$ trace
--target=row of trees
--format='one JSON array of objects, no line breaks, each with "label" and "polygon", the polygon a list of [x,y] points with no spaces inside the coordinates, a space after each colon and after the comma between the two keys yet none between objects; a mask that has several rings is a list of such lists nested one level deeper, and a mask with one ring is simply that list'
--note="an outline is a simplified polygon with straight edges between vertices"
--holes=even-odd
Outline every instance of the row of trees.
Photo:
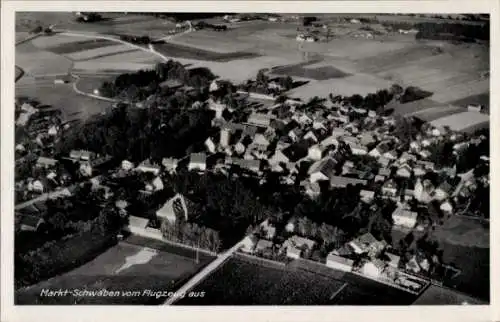
[{"label": "row of trees", "polygon": [[164,237],[168,240],[192,246],[210,250],[210,251],[217,252],[221,249],[222,243],[219,234],[216,230],[200,226],[195,223],[185,222],[172,224],[167,221],[164,221],[161,226],[161,230]]}]

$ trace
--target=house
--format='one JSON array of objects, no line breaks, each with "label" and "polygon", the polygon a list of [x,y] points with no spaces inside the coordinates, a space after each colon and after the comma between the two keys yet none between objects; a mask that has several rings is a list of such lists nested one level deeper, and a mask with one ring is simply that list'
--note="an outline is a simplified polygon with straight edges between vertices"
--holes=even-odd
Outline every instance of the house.
[{"label": "house", "polygon": [[386,265],[382,260],[378,259],[374,259],[374,260],[368,262],[363,266],[362,270],[363,274],[364,274],[371,277],[376,278],[380,277]]},{"label": "house", "polygon": [[190,160],[188,166],[188,170],[191,171],[197,170],[198,171],[205,171],[206,169],[206,154],[204,153],[191,153],[190,158]]},{"label": "house", "polygon": [[87,162],[92,160],[96,158],[96,154],[93,152],[85,150],[74,150],[70,152],[70,158],[74,160],[75,161],[82,161]]},{"label": "house", "polygon": [[441,201],[449,197],[453,191],[453,187],[447,182],[446,181],[442,183],[434,190],[433,195],[433,197],[437,200]]},{"label": "house", "polygon": [[467,106],[467,110],[473,112],[481,112],[483,110],[483,106],[479,104],[470,104]]},{"label": "house", "polygon": [[386,252],[385,255],[389,258],[389,262],[388,260],[387,264],[390,268],[397,269],[398,269],[400,260],[400,256],[394,254],[389,252]]},{"label": "house", "polygon": [[137,166],[136,169],[138,171],[146,173],[151,173],[156,176],[158,176],[161,170],[160,166],[152,163],[149,159],[146,159]]},{"label": "house", "polygon": [[315,143],[318,143],[318,138],[316,134],[312,131],[308,131],[304,136],[303,139],[306,140],[311,140]]},{"label": "house", "polygon": [[247,121],[248,124],[254,125],[258,127],[262,127],[266,128],[270,126],[271,121],[274,117],[271,115],[261,113],[257,113],[253,112],[249,117]]},{"label": "house", "polygon": [[133,233],[135,232],[139,232],[143,231],[147,227],[149,223],[149,219],[130,215],[128,218],[129,222],[128,227],[127,227],[129,231]]},{"label": "house", "polygon": [[331,135],[333,138],[337,138],[342,137],[349,136],[349,133],[345,130],[342,128],[334,128],[332,131]]},{"label": "house", "polygon": [[349,144],[352,154],[357,155],[366,155],[368,152],[368,148],[367,150],[366,146],[351,143]]},{"label": "house", "polygon": [[326,259],[326,266],[331,268],[340,270],[345,272],[349,272],[352,271],[354,261],[337,255],[336,256],[333,252],[329,253]]},{"label": "house", "polygon": [[79,172],[82,176],[87,177],[91,177],[93,172],[93,169],[90,163],[81,163],[79,167]]},{"label": "house", "polygon": [[356,254],[360,254],[368,252],[371,246],[372,245],[378,242],[378,240],[370,233],[366,233],[349,242],[348,244],[353,250]]},{"label": "house", "polygon": [[166,220],[171,224],[175,224],[178,219],[183,218],[186,222],[189,218],[189,217],[193,211],[194,204],[189,200],[182,195],[178,193],[174,197],[170,198],[164,205],[164,206],[157,211],[156,214],[159,219]]},{"label": "house", "polygon": [[136,166],[133,163],[127,160],[123,160],[121,163],[121,167],[122,169],[127,171],[131,170]]},{"label": "house", "polygon": [[20,215],[18,225],[19,223],[19,228],[23,231],[37,231],[42,224],[46,222],[44,220],[42,217],[31,215],[26,215],[28,214],[24,215]]},{"label": "house", "polygon": [[301,187],[305,190],[305,194],[311,198],[312,199],[314,199],[318,197],[321,193],[321,188],[318,182],[311,183],[309,180],[305,180],[301,182]]},{"label": "house", "polygon": [[243,169],[246,169],[253,172],[259,172],[260,170],[261,160],[249,159],[234,158],[227,155],[225,163],[229,165],[234,165],[238,166]]},{"label": "house", "polygon": [[412,172],[413,168],[406,163],[402,165],[397,169],[396,174],[398,177],[409,178],[411,177]]},{"label": "house", "polygon": [[56,136],[58,134],[59,128],[59,127],[55,125],[51,125],[53,126],[50,126],[47,132],[48,135],[51,136]]},{"label": "house", "polygon": [[374,179],[374,182],[384,182],[386,181],[386,177],[381,175],[376,175]]},{"label": "house", "polygon": [[264,251],[273,247],[273,242],[264,239],[260,239],[257,243],[255,247],[255,252],[260,252]]},{"label": "house", "polygon": [[360,185],[365,186],[368,182],[365,180],[347,177],[339,176],[332,176],[330,179],[330,187],[333,188],[344,188],[348,186],[348,185],[352,185],[354,186],[359,184]]},{"label": "house", "polygon": [[410,142],[410,150],[413,152],[419,152],[421,149],[421,144],[417,141],[414,141]]},{"label": "house", "polygon": [[376,192],[368,190],[363,190],[363,188],[360,192],[360,196],[362,201],[366,203],[371,203],[373,200]]},{"label": "house", "polygon": [[204,144],[208,151],[213,154],[214,153],[216,152],[216,146],[212,139],[210,137],[205,140]]},{"label": "house", "polygon": [[302,255],[302,250],[298,248],[293,246],[290,246],[286,248],[286,256],[289,258],[295,259],[299,259]]},{"label": "house", "polygon": [[266,219],[263,223],[260,224],[261,231],[264,233],[264,238],[271,240],[275,237],[276,231],[276,227],[268,222],[270,221]]},{"label": "house", "polygon": [[422,166],[418,165],[414,167],[413,171],[415,176],[418,177],[424,176],[427,172]]},{"label": "house", "polygon": [[431,153],[429,150],[421,150],[419,153],[419,155],[424,159],[426,159],[430,158],[432,154]]},{"label": "house", "polygon": [[46,169],[55,167],[57,165],[58,161],[52,158],[48,158],[42,156],[37,159],[36,166],[42,168],[46,168]]},{"label": "house", "polygon": [[417,261],[415,256],[414,256],[407,262],[406,266],[406,270],[410,271],[414,273],[418,273],[422,270],[421,269]]},{"label": "house", "polygon": [[269,164],[273,166],[276,165],[278,165],[282,163],[286,163],[290,162],[289,158],[288,156],[284,154],[282,150],[276,150],[272,157],[269,160]]},{"label": "house", "polygon": [[417,160],[416,156],[405,151],[405,153],[404,151],[400,157],[399,156],[398,163],[402,164],[406,163],[411,160],[412,162],[416,162]]},{"label": "house", "polygon": [[432,200],[431,195],[432,191],[433,192],[434,188],[430,181],[429,180],[425,180],[421,181],[419,177],[415,183],[414,192],[414,196],[417,201],[427,204],[428,203]]},{"label": "house", "polygon": [[[31,183],[29,184],[28,185],[28,189],[38,193],[43,193],[46,186],[42,180],[35,180]],[[30,188],[30,184],[31,184],[31,190]]]},{"label": "house", "polygon": [[259,133],[257,134],[256,134],[252,143],[252,145],[258,149],[260,151],[266,151],[270,143],[269,141],[263,134]]},{"label": "house", "polygon": [[392,217],[395,226],[398,226],[411,229],[415,227],[417,220],[417,213],[401,207],[399,207],[393,211]]},{"label": "house", "polygon": [[382,191],[383,196],[392,198],[397,196],[398,189],[396,183],[391,179],[390,179],[384,183],[381,189]]},{"label": "house", "polygon": [[300,140],[302,138],[303,134],[303,130],[302,130],[299,128],[294,128],[288,132],[288,135],[292,141],[292,142],[296,142]]},{"label": "house", "polygon": [[364,132],[359,136],[359,140],[360,144],[364,145],[365,147],[373,144],[376,143],[376,139],[373,133],[369,132]]},{"label": "house", "polygon": [[312,240],[294,235],[288,239],[284,242],[282,247],[287,251],[287,257],[294,258],[300,258],[303,250],[309,253],[313,249],[317,242],[312,241]]},{"label": "house", "polygon": [[163,158],[162,160],[162,164],[168,172],[175,172],[178,164],[178,160],[174,158]]},{"label": "house", "polygon": [[326,151],[326,147],[320,144],[316,144],[308,148],[308,157],[313,160],[317,161],[321,160],[324,156],[324,152]]},{"label": "house", "polygon": [[383,167],[387,167],[390,163],[390,159],[383,157],[385,156],[380,156],[382,157],[379,157],[377,161],[378,161],[379,164]]},{"label": "house", "polygon": [[242,242],[242,248],[241,246],[240,250],[246,253],[253,253],[255,248],[258,241],[258,238],[254,235],[253,234],[249,236],[246,236]]},{"label": "house", "polygon": [[315,162],[310,168],[308,172],[311,183],[313,183],[322,180],[329,180],[335,175],[337,162],[336,160],[330,157],[327,157]]},{"label": "house", "polygon": [[440,206],[440,210],[447,214],[449,214],[453,213],[453,207],[450,201],[444,201]]},{"label": "house", "polygon": [[398,157],[398,155],[396,151],[394,150],[390,150],[392,151],[389,151],[383,154],[383,158],[384,157],[390,160],[396,160]]},{"label": "house", "polygon": [[164,189],[164,185],[163,182],[160,177],[155,177],[151,182],[147,183],[145,187],[148,192],[160,191]]}]

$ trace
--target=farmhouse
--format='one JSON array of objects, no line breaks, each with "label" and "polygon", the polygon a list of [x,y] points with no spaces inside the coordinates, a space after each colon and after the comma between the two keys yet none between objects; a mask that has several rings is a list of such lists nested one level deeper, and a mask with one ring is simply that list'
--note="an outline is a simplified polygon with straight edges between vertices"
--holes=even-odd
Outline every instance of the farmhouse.
[{"label": "farmhouse", "polygon": [[58,161],[54,159],[41,156],[37,159],[36,166],[39,167],[45,168],[49,168],[53,167],[57,165]]},{"label": "farmhouse", "polygon": [[336,269],[343,271],[348,272],[352,271],[354,261],[334,254],[333,253],[329,253],[326,259],[326,266],[331,268]]},{"label": "farmhouse", "polygon": [[174,158],[163,158],[162,160],[162,164],[168,172],[175,172],[178,164],[178,160]]}]

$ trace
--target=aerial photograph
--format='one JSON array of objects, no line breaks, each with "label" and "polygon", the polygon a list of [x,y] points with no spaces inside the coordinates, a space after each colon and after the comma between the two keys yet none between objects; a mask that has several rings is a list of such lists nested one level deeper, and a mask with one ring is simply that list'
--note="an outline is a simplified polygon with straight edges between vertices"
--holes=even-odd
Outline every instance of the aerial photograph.
[{"label": "aerial photograph", "polygon": [[158,305],[189,306],[270,305],[349,306],[490,305],[490,14],[398,13],[85,12],[17,11],[15,15],[15,68],[14,305]]}]

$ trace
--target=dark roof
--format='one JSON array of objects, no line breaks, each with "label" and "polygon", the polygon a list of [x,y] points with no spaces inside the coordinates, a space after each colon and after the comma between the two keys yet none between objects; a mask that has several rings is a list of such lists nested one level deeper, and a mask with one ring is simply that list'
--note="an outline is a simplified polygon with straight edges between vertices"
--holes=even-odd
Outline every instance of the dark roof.
[{"label": "dark roof", "polygon": [[304,157],[307,156],[310,143],[304,140],[302,140],[298,142],[289,146],[282,151],[285,156],[292,162],[295,162]]}]

